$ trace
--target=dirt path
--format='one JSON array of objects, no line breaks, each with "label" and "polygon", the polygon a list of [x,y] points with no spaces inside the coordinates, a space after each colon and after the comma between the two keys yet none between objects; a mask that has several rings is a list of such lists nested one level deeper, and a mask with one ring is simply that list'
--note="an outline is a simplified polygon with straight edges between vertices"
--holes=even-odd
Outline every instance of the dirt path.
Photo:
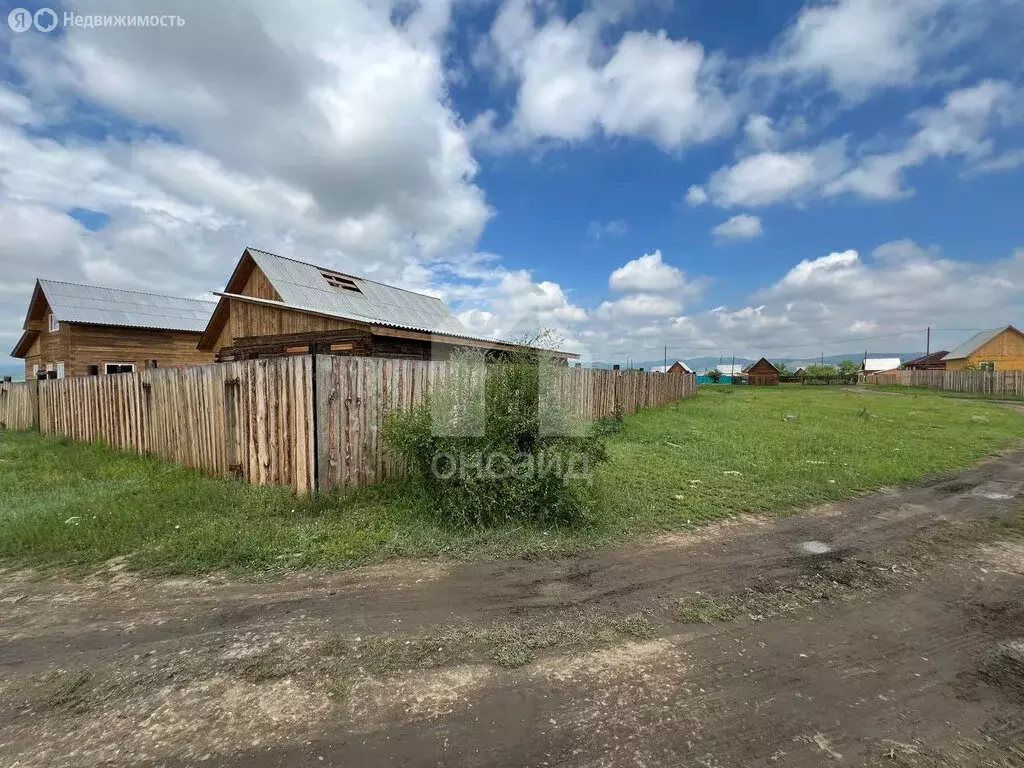
[{"label": "dirt path", "polygon": [[217,579],[144,581],[112,563],[105,573],[84,582],[0,571],[0,766],[196,765],[263,766],[822,766],[1021,766],[1024,758],[1024,453],[1010,453],[951,478],[882,492],[786,518],[748,518],[634,547],[571,558],[461,563],[405,563],[332,575],[300,573],[274,583],[246,584]]}]

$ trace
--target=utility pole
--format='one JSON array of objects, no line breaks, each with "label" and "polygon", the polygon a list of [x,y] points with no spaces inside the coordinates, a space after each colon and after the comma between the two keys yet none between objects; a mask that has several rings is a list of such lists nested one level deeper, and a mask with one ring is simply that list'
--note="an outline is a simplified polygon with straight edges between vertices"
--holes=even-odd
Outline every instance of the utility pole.
[{"label": "utility pole", "polygon": [[823,350],[820,354],[820,365],[822,366],[824,365],[823,358]]},{"label": "utility pole", "polygon": [[930,353],[930,327],[928,327],[926,333],[926,358]]},{"label": "utility pole", "polygon": [[733,353],[732,359],[732,363],[730,371],[730,377],[735,380],[735,356]]}]

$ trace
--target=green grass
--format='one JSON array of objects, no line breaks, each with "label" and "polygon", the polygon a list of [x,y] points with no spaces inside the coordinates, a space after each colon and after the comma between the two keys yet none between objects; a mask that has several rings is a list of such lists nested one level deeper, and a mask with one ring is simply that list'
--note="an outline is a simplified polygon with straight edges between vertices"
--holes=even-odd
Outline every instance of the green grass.
[{"label": "green grass", "polygon": [[202,573],[222,568],[251,576],[303,567],[343,568],[396,557],[464,557],[526,555],[577,550],[662,531],[683,530],[734,514],[763,511],[781,512],[935,474],[976,461],[1024,437],[1024,416],[994,405],[935,397],[905,398],[860,395],[826,387],[737,388],[704,386],[697,398],[627,417],[623,430],[607,439],[611,461],[600,469],[592,485],[597,504],[592,523],[577,529],[504,528],[484,531],[462,531],[441,524],[431,512],[430,499],[408,482],[303,500],[294,499],[287,489],[249,486],[240,481],[212,478],[154,459],[22,432],[0,432],[0,560],[6,565],[94,567],[115,556],[127,556],[131,567],[163,573]]},{"label": "green grass", "polygon": [[1024,396],[1009,394],[995,394],[960,392],[934,389],[923,387],[918,387],[891,385],[864,385],[866,389],[882,392],[889,392],[910,395],[945,397],[960,399],[970,399],[985,400],[993,402],[1024,402]]}]

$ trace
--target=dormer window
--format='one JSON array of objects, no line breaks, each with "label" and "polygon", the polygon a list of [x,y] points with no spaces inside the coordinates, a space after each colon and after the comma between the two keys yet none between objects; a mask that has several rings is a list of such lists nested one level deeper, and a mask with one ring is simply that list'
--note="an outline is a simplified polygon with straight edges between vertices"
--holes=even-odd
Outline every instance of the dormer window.
[{"label": "dormer window", "polygon": [[55,332],[59,331],[60,325],[57,319],[54,314],[50,313],[48,316],[49,324],[49,332]]},{"label": "dormer window", "polygon": [[357,293],[361,293],[360,289],[353,279],[338,273],[326,270],[321,270],[321,274],[330,286],[350,291]]}]

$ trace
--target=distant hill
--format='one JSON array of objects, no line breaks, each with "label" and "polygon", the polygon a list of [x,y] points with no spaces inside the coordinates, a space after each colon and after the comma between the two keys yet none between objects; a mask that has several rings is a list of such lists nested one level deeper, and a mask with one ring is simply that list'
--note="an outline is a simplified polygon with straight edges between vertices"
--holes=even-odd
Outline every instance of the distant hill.
[{"label": "distant hill", "polygon": [[[692,370],[697,371],[712,368],[719,364],[731,364],[734,358],[730,355],[725,357],[709,356],[682,359]],[[768,356],[774,362],[785,362],[790,369],[821,363],[822,357],[792,357]],[[910,352],[876,352],[870,351],[869,358],[887,358],[898,357],[904,362],[924,355],[924,351]],[[835,365],[845,360],[853,360],[859,364],[863,359],[864,351],[856,353],[846,353],[823,356],[824,364]],[[633,368],[643,368],[649,371],[651,367],[665,364],[662,358],[657,360],[633,361]],[[587,363],[585,367],[608,369],[612,368],[612,363],[601,361]],[[755,359],[736,356],[735,362],[744,366],[754,363]],[[670,365],[676,358],[670,355],[669,360]],[[626,369],[626,361],[619,364]]]}]

